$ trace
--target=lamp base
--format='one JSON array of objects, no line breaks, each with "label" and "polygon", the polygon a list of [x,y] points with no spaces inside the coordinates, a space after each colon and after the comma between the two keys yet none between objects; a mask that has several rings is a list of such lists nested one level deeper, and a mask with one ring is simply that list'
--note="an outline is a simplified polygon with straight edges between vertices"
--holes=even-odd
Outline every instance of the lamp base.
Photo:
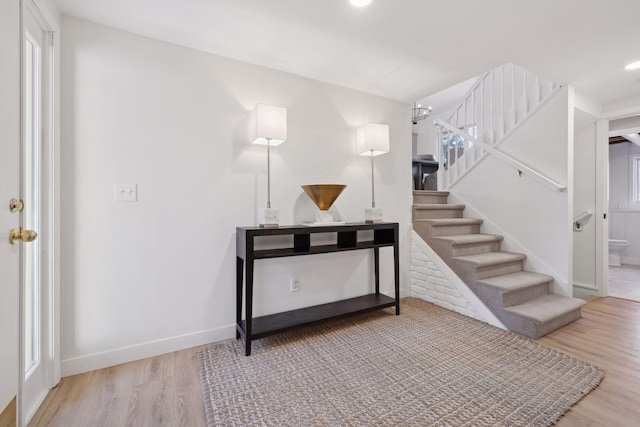
[{"label": "lamp base", "polygon": [[319,210],[316,214],[316,223],[332,223],[333,221],[333,215],[327,210]]},{"label": "lamp base", "polygon": [[308,226],[339,225],[343,225],[346,223],[343,221],[334,221],[333,216],[328,210],[319,210],[316,215],[316,221],[314,222],[306,221],[301,224]]},{"label": "lamp base", "polygon": [[365,208],[365,222],[369,223],[382,222],[383,220],[383,212],[382,208]]},{"label": "lamp base", "polygon": [[275,208],[259,208],[258,213],[258,222],[260,227],[267,228],[274,228],[279,226],[279,210]]}]

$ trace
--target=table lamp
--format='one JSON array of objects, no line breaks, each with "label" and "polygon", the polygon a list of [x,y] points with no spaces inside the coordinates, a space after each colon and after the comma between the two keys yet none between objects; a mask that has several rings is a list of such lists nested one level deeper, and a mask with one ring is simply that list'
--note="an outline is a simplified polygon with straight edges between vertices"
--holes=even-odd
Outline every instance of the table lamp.
[{"label": "table lamp", "polygon": [[279,210],[271,207],[270,172],[271,164],[270,155],[271,147],[279,145],[285,141],[287,136],[287,109],[282,107],[277,107],[258,103],[250,114],[249,123],[249,139],[252,144],[267,145],[267,207],[258,209],[258,222],[261,227],[278,227],[279,223]]},{"label": "table lamp", "polygon": [[371,157],[371,200],[372,198],[371,208],[365,208],[365,222],[381,222],[383,214],[382,209],[375,206],[374,160],[374,157],[389,152],[389,126],[384,124],[369,123],[357,129],[356,134],[356,151],[358,155],[367,156]]}]

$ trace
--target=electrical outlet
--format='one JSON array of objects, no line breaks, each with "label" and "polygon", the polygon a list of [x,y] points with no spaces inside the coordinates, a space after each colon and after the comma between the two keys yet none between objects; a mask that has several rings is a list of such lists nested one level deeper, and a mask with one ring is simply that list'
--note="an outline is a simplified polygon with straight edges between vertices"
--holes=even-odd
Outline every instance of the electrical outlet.
[{"label": "electrical outlet", "polygon": [[137,202],[137,184],[125,184],[127,185],[116,184],[114,187],[114,200],[118,202]]},{"label": "electrical outlet", "polygon": [[301,291],[300,290],[300,285],[298,280],[294,278],[291,278],[290,281],[290,292],[292,293]]}]

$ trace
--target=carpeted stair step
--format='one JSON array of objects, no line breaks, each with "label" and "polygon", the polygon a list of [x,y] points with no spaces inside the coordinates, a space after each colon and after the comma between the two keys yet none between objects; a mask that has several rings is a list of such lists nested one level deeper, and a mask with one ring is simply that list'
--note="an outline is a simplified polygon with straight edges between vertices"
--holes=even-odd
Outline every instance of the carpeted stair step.
[{"label": "carpeted stair step", "polygon": [[412,208],[412,220],[421,219],[430,219],[453,218],[461,218],[463,215],[463,211],[466,205],[446,204],[414,204]]},{"label": "carpeted stair step", "polygon": [[433,237],[467,234],[478,234],[483,220],[471,218],[448,218],[444,219],[418,219],[413,222],[415,231],[427,240]]},{"label": "carpeted stair step", "polygon": [[502,307],[508,307],[524,303],[550,293],[550,285],[553,278],[552,276],[526,271],[519,272],[502,275],[484,279],[476,282],[476,292],[481,299],[490,298],[496,299]]},{"label": "carpeted stair step", "polygon": [[473,282],[495,276],[518,272],[523,270],[523,262],[526,258],[525,254],[506,252],[491,252],[479,254],[455,257],[451,259],[458,268],[458,275],[467,283]]},{"label": "carpeted stair step", "polygon": [[449,191],[441,191],[419,190],[413,190],[413,204],[446,204],[449,195]]},{"label": "carpeted stair step", "polygon": [[538,338],[580,318],[581,316],[581,307],[585,304],[585,300],[554,294],[548,294],[518,305],[505,308],[503,321],[508,328],[513,331],[532,338]]},{"label": "carpeted stair step", "polygon": [[430,246],[437,252],[446,258],[478,254],[490,252],[498,252],[500,249],[500,244],[503,239],[501,235],[481,234],[465,234],[463,235],[456,235],[435,237],[430,240]]},{"label": "carpeted stair step", "polygon": [[510,330],[532,338],[538,338],[581,317],[582,300],[550,293],[553,277],[547,275],[524,271],[525,254],[500,252],[500,246],[503,239],[500,235],[480,234],[481,219],[463,218],[464,205],[446,203],[450,192],[422,190],[413,192],[412,216],[414,229],[441,258],[504,324]]}]

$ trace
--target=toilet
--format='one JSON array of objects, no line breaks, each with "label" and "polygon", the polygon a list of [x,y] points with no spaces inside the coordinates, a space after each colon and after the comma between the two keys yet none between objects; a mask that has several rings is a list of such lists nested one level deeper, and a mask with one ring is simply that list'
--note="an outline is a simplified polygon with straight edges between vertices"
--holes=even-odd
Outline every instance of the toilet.
[{"label": "toilet", "polygon": [[630,242],[626,240],[609,239],[609,266],[621,266],[621,256],[622,252],[626,249]]}]

